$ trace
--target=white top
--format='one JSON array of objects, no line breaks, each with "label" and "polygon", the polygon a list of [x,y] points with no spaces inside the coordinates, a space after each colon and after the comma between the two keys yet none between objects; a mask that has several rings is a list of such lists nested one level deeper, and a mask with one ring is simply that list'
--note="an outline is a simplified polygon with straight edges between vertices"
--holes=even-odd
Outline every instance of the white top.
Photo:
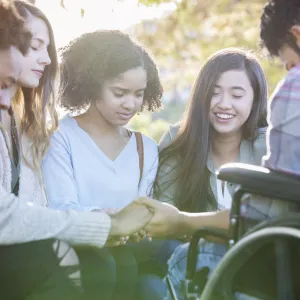
[{"label": "white top", "polygon": [[222,181],[218,179],[216,179],[217,183],[217,194],[218,200],[217,198],[218,204],[218,208],[221,210],[225,209],[229,209],[231,208],[232,200],[231,194],[230,194],[227,186],[227,182],[224,182],[224,190],[222,187]]},{"label": "white top", "polygon": [[157,170],[158,162],[158,148],[156,143],[151,139],[143,135],[144,151],[144,167],[142,180],[138,188],[140,174],[139,163],[139,159],[135,135],[133,134],[125,147],[117,158],[113,161],[106,156],[87,133],[80,127],[75,119],[68,116],[61,121],[59,128],[52,137],[50,148],[43,162],[43,172],[49,206],[53,208],[63,210],[72,209],[78,211],[90,211],[94,209],[121,209],[130,203],[138,196],[144,196],[150,194]]}]

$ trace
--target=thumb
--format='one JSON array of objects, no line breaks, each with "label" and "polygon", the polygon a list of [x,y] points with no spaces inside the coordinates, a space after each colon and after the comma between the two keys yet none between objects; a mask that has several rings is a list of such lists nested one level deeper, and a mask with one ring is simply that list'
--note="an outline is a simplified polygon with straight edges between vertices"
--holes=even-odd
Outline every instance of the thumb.
[{"label": "thumb", "polygon": [[162,204],[161,202],[148,197],[139,197],[141,198],[137,198],[136,201],[138,203],[146,206],[151,209],[155,209],[154,210],[159,208]]}]

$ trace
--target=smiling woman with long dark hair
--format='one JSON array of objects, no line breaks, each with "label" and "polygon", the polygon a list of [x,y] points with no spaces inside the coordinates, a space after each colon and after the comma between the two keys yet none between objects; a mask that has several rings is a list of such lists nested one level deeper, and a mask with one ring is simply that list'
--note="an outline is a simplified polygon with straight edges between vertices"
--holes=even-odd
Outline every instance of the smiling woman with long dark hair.
[{"label": "smiling woman with long dark hair", "polygon": [[[171,126],[162,138],[159,144],[160,150],[160,159],[158,171],[154,186],[155,198],[161,201],[145,200],[140,201],[154,212],[154,216],[146,228],[148,234],[155,237],[174,238],[179,239],[185,236],[189,236],[202,226],[209,226],[223,228],[228,228],[229,222],[229,211],[235,186],[218,180],[216,176],[216,171],[221,165],[231,162],[239,162],[260,165],[262,157],[266,151],[265,133],[266,129],[267,86],[263,71],[258,61],[251,53],[238,49],[223,49],[212,55],[204,64],[193,87],[183,120],[179,125]],[[184,277],[188,244],[177,247],[169,262],[169,277],[173,283],[178,294],[178,299],[183,299],[180,290],[180,282]],[[213,243],[206,243],[199,247],[201,260],[197,265],[213,268],[226,250],[225,246]]]},{"label": "smiling woman with long dark hair", "polygon": [[[228,49],[219,52],[210,57],[201,70],[192,90],[189,103],[185,113],[184,118],[180,125],[173,127],[165,134],[160,143],[160,163],[155,188],[156,198],[162,201],[174,203],[179,209],[190,212],[208,211],[217,208],[217,202],[215,182],[211,188],[209,182],[214,173],[213,169],[226,162],[243,160],[243,151],[247,145],[250,150],[253,146],[253,155],[247,159],[255,158],[255,164],[260,164],[261,155],[265,151],[263,146],[257,154],[257,148],[264,144],[264,133],[266,125],[267,88],[263,70],[252,54],[235,49]],[[230,146],[229,156],[226,160],[226,149],[222,150],[222,146]],[[176,165],[170,162],[176,159]]]}]

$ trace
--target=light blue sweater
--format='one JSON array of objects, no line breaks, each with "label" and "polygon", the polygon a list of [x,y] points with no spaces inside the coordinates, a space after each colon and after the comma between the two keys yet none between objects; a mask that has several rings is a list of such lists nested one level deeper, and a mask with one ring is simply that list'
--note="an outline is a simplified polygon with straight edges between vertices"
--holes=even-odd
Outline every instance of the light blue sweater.
[{"label": "light blue sweater", "polygon": [[128,143],[114,162],[108,158],[95,143],[91,138],[78,124],[76,120],[70,117],[66,117],[61,121],[58,129],[53,136],[51,140],[51,145],[43,163],[43,173],[49,205],[50,207],[61,210],[72,209],[78,211],[90,211],[94,209],[109,209],[107,208],[119,209],[124,207],[130,203],[138,196],[142,196],[149,195],[156,175],[158,162],[158,148],[156,143],[151,139],[143,135],[144,151],[144,168],[142,180],[138,188],[140,172],[139,165],[139,159],[135,136],[133,133]]}]

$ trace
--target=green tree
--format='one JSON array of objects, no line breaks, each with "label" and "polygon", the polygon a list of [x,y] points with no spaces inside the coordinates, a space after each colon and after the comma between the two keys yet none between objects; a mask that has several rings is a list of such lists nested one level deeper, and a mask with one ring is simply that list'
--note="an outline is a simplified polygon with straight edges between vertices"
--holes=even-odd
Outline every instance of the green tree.
[{"label": "green tree", "polygon": [[[273,91],[277,83],[284,74],[281,64],[276,60],[272,61],[265,56],[259,45],[260,16],[266,0],[138,0],[140,5],[155,6],[165,3],[174,3],[177,8],[162,19],[146,20],[132,28],[131,31],[138,41],[147,46],[157,61],[161,71],[164,90],[164,110],[154,114],[144,113],[132,120],[130,126],[151,136],[158,140],[163,131],[167,129],[169,123],[176,123],[182,116],[188,96],[182,91],[189,91],[204,61],[214,52],[226,47],[242,47],[254,51],[260,59],[268,81],[269,93]],[[177,98],[173,96],[178,90],[180,94]],[[62,0],[60,4],[65,5]]]}]

